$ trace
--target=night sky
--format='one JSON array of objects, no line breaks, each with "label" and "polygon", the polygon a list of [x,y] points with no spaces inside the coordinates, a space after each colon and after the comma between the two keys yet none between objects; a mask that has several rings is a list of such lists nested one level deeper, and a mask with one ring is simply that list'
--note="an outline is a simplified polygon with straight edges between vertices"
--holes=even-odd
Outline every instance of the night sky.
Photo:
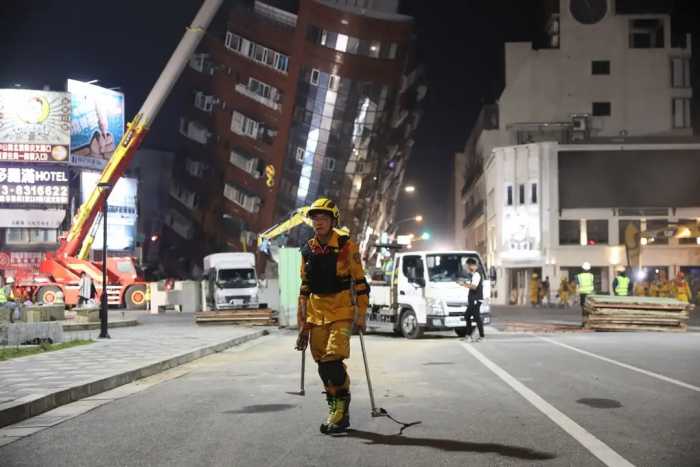
[{"label": "night sky", "polygon": [[[10,87],[19,82],[25,88],[40,88],[47,83],[53,90],[64,90],[66,78],[85,80],[100,79],[99,86],[118,87],[126,95],[127,119],[133,117],[200,5],[200,0],[121,0],[117,1],[81,0],[0,0],[0,87]],[[538,12],[530,7],[540,2],[533,0],[404,0],[402,11],[415,17],[419,58],[427,69],[429,92],[424,101],[425,112],[407,174],[407,182],[415,184],[418,191],[411,197],[404,195],[399,215],[406,217],[420,212],[426,218],[425,227],[440,239],[448,233],[447,200],[453,153],[462,149],[482,104],[494,102],[503,87],[503,46],[506,41],[532,41],[538,32]],[[174,149],[179,115],[175,98],[170,98],[143,145],[150,148]],[[685,30],[698,29],[698,0],[676,0],[676,25]]]}]

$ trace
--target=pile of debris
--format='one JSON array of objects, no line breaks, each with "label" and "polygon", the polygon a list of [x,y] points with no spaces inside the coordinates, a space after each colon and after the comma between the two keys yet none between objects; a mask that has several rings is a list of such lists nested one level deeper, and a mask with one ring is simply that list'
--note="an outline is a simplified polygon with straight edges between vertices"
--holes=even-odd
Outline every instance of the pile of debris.
[{"label": "pile of debris", "polygon": [[230,324],[251,325],[270,326],[277,325],[278,321],[276,314],[268,308],[239,309],[212,311],[203,311],[195,313],[195,322],[198,324]]},{"label": "pile of debris", "polygon": [[626,296],[591,295],[587,297],[583,311],[583,328],[599,331],[658,331],[681,332],[687,331],[689,314],[693,308],[693,305],[671,298]]}]

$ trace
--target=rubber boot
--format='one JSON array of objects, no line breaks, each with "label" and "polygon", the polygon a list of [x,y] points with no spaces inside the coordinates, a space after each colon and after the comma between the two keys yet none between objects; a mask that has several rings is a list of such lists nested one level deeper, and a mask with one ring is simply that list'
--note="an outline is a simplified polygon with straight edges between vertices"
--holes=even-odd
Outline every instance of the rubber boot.
[{"label": "rubber boot", "polygon": [[351,398],[349,392],[344,395],[334,397],[334,409],[325,423],[325,434],[333,434],[345,432],[350,425],[349,409]]},{"label": "rubber boot", "polygon": [[320,426],[320,431],[325,434],[327,432],[328,428],[329,421],[331,421],[333,417],[335,412],[336,402],[336,397],[326,393],[326,398],[329,409],[329,412],[326,419]]}]

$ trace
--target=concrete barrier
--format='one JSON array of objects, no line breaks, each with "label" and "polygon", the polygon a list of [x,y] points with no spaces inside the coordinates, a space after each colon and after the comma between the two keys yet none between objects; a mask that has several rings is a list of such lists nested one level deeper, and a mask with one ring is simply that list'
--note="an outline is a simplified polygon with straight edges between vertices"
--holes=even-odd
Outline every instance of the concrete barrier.
[{"label": "concrete barrier", "polygon": [[31,342],[37,339],[46,340],[50,339],[54,343],[64,342],[63,322],[55,321],[48,322],[18,323],[8,323],[0,326],[0,345],[20,345],[25,342]]}]

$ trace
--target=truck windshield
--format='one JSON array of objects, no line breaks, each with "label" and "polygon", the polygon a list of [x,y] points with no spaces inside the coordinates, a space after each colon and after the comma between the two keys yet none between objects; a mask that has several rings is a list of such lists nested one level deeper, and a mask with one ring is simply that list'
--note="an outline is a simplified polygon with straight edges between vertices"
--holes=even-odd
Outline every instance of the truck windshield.
[{"label": "truck windshield", "polygon": [[257,283],[254,269],[223,269],[218,271],[218,279],[217,281],[220,288],[244,288],[255,287]]},{"label": "truck windshield", "polygon": [[454,253],[446,253],[444,254],[430,254],[426,257],[429,279],[432,282],[454,282],[466,279],[470,276],[467,266],[467,259],[472,258],[477,259],[478,271],[484,278],[483,268],[477,255],[466,253],[462,254]]}]

